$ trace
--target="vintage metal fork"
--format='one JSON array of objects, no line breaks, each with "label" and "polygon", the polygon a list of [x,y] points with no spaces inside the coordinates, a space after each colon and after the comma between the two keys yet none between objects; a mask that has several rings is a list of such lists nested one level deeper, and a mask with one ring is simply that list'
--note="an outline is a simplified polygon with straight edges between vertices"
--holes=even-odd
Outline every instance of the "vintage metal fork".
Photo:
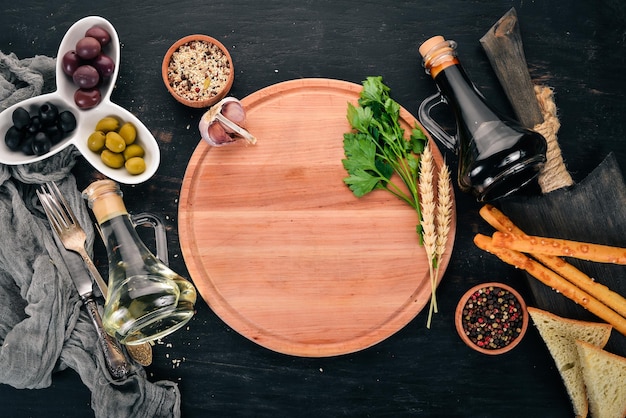
[{"label": "vintage metal fork", "polygon": [[[89,256],[85,249],[86,234],[79,223],[69,204],[53,181],[41,186],[37,193],[43,206],[52,228],[65,248],[70,251],[76,252],[80,255],[106,300],[108,287]],[[151,364],[152,360],[152,349],[150,343],[145,343],[140,345],[126,346],[127,350],[133,359],[145,366]]]},{"label": "vintage metal fork", "polygon": [[[130,372],[130,366],[120,345],[116,339],[106,333],[92,292],[93,286],[90,278],[86,277],[83,270],[77,270],[81,262],[78,258],[74,259],[66,258],[71,254],[67,251],[61,254],[68,265],[71,277],[84,305],[97,332],[99,344],[102,350],[106,366],[112,378],[118,380],[126,378]],[[84,248],[86,236],[69,206],[54,183],[48,183],[47,186],[43,186],[36,192],[57,239],[57,244],[62,243],[67,249],[81,254],[82,258],[88,258]]]},{"label": "vintage metal fork", "polygon": [[[42,186],[37,193],[42,203],[47,202],[44,207],[49,207],[46,210],[51,225],[65,248],[80,255],[99,288],[105,298],[107,297],[107,285],[92,261],[85,248],[86,238],[86,234],[66,200],[54,182],[50,182]],[[52,215],[48,214],[49,209]]]}]

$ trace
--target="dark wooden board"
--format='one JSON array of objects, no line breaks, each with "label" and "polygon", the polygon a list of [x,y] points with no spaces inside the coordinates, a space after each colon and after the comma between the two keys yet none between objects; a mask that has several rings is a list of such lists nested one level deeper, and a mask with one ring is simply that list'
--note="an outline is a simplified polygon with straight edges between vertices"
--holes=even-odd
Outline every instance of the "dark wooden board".
[{"label": "dark wooden board", "polygon": [[[610,154],[588,177],[578,184],[571,187],[557,190],[542,196],[522,199],[512,198],[502,202],[502,209],[515,223],[527,233],[533,235],[560,238],[615,246],[626,247],[626,212],[623,208],[626,204],[626,188],[621,170],[613,154]],[[533,300],[530,306],[536,306],[567,318],[590,320],[599,320],[583,308],[528,275]],[[587,262],[570,258],[571,263],[591,277],[622,295],[626,296],[626,266]],[[626,356],[626,338],[614,330],[606,349],[616,354]]]},{"label": "dark wooden board", "polygon": [[513,7],[479,40],[485,50],[495,72],[498,77],[515,112],[517,119],[523,126],[531,128],[543,122],[543,117],[534,92],[532,82],[527,68],[519,22],[516,11]]}]

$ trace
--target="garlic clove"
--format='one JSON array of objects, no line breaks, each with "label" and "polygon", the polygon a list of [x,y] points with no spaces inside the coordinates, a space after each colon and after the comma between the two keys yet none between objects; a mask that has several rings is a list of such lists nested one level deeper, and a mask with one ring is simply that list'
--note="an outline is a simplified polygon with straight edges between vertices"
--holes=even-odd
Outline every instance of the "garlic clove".
[{"label": "garlic clove", "polygon": [[232,137],[228,132],[226,132],[224,128],[218,121],[215,121],[209,125],[207,130],[208,136],[213,145],[218,146],[233,142],[238,139]]},{"label": "garlic clove", "polygon": [[239,101],[229,101],[224,103],[220,113],[225,117],[231,121],[241,126],[244,122],[246,117],[244,108]]},{"label": "garlic clove", "polygon": [[234,133],[234,135],[238,136],[244,139],[251,144],[256,144],[256,138],[246,130],[237,124],[232,122],[232,121],[225,117],[219,112],[216,116],[216,120],[223,124],[226,129],[230,132]]},{"label": "garlic clove", "polygon": [[199,128],[202,138],[210,144],[214,146],[220,146],[235,142],[241,139],[245,139],[249,144],[256,144],[256,138],[241,126],[245,121],[245,111],[241,103],[235,98],[231,97],[227,97],[207,111],[202,117],[199,123]]}]

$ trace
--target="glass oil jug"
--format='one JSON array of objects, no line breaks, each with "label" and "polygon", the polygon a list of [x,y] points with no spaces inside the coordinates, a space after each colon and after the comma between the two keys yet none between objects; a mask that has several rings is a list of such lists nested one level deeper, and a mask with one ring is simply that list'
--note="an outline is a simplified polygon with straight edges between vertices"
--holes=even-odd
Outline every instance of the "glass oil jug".
[{"label": "glass oil jug", "polygon": [[191,283],[173,271],[149,251],[136,232],[133,222],[125,207],[119,185],[111,180],[101,180],[93,183],[82,192],[95,216],[108,254],[109,272],[108,287],[102,320],[106,332],[118,339],[122,343],[128,345],[139,344],[166,336],[185,325],[193,317],[197,291]]},{"label": "glass oil jug", "polygon": [[[436,36],[424,42],[419,49],[426,73],[431,75],[438,88],[438,92],[424,100],[420,106],[418,113],[420,121],[433,137],[458,155],[458,185],[463,192],[470,192],[480,201],[492,201],[516,193],[535,181],[546,160],[547,142],[541,134],[523,127],[518,123],[497,113],[486,101],[467,76],[457,57],[455,41],[446,41],[442,36]],[[431,116],[432,108],[443,103],[448,104],[455,116],[457,127],[454,137],[447,133]]]}]

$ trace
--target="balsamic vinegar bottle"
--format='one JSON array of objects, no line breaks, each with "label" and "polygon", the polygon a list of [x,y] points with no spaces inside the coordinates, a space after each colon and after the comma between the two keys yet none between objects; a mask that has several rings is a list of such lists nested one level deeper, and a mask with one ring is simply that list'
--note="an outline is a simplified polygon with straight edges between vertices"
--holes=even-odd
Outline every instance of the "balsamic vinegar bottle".
[{"label": "balsamic vinegar bottle", "polygon": [[[455,41],[447,41],[441,36],[435,36],[422,44],[419,49],[425,70],[434,80],[438,88],[439,92],[425,100],[420,107],[419,114],[420,120],[426,129],[445,146],[457,153],[459,159],[458,170],[458,185],[463,192],[471,192],[480,201],[492,201],[522,190],[536,179],[546,160],[546,141],[541,134],[523,127],[515,121],[501,115],[490,106],[468,77],[457,58]],[[455,137],[450,135],[434,121],[430,115],[432,108],[441,103],[447,103],[452,110],[456,119],[457,129]]]}]

